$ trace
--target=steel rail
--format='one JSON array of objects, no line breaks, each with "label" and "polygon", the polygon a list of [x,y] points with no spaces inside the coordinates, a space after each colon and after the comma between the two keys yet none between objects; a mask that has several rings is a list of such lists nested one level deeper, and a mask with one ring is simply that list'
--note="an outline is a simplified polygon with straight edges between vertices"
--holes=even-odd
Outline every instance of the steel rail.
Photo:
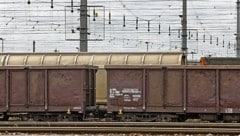
[{"label": "steel rail", "polygon": [[24,121],[0,121],[0,127],[5,127],[9,126],[16,127],[32,126],[32,127],[36,126],[49,127],[59,127],[63,126],[72,127],[176,127],[195,128],[240,128],[240,123],[189,123],[181,122],[183,123],[175,122],[44,122],[28,121],[22,122]]},{"label": "steel rail", "polygon": [[13,132],[32,133],[40,133],[44,132],[47,133],[95,133],[93,134],[102,133],[141,133],[141,134],[145,133],[149,133],[168,134],[178,133],[185,134],[234,134],[240,134],[240,129],[224,128],[171,128],[145,127],[0,127],[0,132],[10,133]]},{"label": "steel rail", "polygon": [[240,134],[240,124],[236,123],[170,123],[148,122],[34,122],[31,121],[27,122],[0,122],[0,132],[5,133],[13,132],[34,133],[43,133],[41,132],[50,133],[95,133],[93,134],[102,133],[147,133],[170,134],[176,133],[187,134]]}]

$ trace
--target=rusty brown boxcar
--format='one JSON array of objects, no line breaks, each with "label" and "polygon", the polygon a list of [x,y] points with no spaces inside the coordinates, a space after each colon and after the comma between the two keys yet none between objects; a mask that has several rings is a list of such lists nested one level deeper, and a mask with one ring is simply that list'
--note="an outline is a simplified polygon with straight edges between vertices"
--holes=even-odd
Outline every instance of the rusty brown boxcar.
[{"label": "rusty brown boxcar", "polygon": [[64,66],[58,67],[44,66],[25,67],[21,66],[17,67],[10,67],[2,66],[0,69],[0,110],[3,119],[7,119],[10,117],[16,116],[23,120],[31,120],[29,119],[38,120],[63,120],[61,119],[75,120],[82,119],[83,115],[86,111],[86,107],[91,106],[95,106],[95,77],[96,67],[90,66]]},{"label": "rusty brown boxcar", "polygon": [[163,66],[112,66],[109,65],[105,67],[107,71],[108,95],[108,112],[114,115],[124,121],[135,121],[139,120],[144,121],[166,121],[183,120],[197,118],[204,120],[213,121],[221,120],[228,121],[240,121],[240,83],[239,85],[240,77],[240,66]]},{"label": "rusty brown boxcar", "polygon": [[105,64],[112,65],[127,65],[131,64],[140,65],[183,65],[187,62],[184,53],[180,52],[86,52],[88,53],[80,52],[61,52],[59,53],[6,53],[0,54],[0,65],[3,66],[54,66],[77,65],[91,65],[98,66],[99,68],[96,74],[96,100],[97,104],[102,105],[106,105],[107,101],[106,76],[106,72],[104,68],[103,68]]}]

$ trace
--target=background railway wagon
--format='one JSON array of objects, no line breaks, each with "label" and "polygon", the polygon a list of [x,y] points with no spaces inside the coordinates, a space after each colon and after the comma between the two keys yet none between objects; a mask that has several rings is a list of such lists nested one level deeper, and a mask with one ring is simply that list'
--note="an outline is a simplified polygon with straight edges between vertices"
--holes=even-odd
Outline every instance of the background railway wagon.
[{"label": "background railway wagon", "polygon": [[240,58],[234,57],[201,57],[200,62],[201,65],[240,65]]},{"label": "background railway wagon", "polygon": [[[49,113],[50,116],[52,113],[56,113],[53,118],[60,113],[66,113],[68,112],[72,114],[75,113],[78,115],[85,112],[87,106],[95,106],[95,72],[97,68],[92,66],[63,66],[59,67],[47,66],[43,66],[25,67],[21,66],[17,67],[3,66],[0,69],[0,112],[8,116],[16,115],[14,114],[19,113],[29,113],[21,115],[26,118],[30,116],[35,117],[42,119],[40,115],[44,115],[40,113]],[[37,112],[40,116],[34,115],[29,115]]]},{"label": "background railway wagon", "polygon": [[106,65],[108,89],[108,104],[107,109],[109,113],[121,114],[119,115],[124,120],[129,120],[133,121],[140,120],[150,120],[171,121],[176,119],[195,118],[197,117],[204,120],[214,121],[217,120],[222,119],[226,121],[240,121],[240,88],[240,67],[238,66],[165,66],[128,66],[124,65],[120,66],[112,65]]},{"label": "background railway wagon", "polygon": [[96,74],[96,100],[97,104],[102,105],[106,105],[107,101],[107,87],[106,72],[103,65],[131,65],[129,64],[136,65],[183,65],[186,63],[186,59],[183,53],[179,52],[167,53],[169,52],[141,52],[137,53],[127,52],[114,52],[110,53],[98,52],[90,52],[88,53],[8,53],[0,55],[1,65],[4,66],[55,66],[78,65],[91,65],[98,66],[98,70]]}]

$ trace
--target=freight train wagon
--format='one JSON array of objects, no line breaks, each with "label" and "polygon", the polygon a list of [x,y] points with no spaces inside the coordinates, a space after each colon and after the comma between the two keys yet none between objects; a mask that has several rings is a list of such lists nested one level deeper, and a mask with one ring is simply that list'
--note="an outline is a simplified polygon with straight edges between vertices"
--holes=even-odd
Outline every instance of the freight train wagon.
[{"label": "freight train wagon", "polygon": [[133,65],[129,66],[123,65],[121,66],[117,65],[107,65],[105,68],[107,72],[107,81],[108,97],[107,110],[110,115],[114,115],[114,118],[123,121],[184,121],[188,119],[198,119],[210,121],[240,121],[240,66],[163,66],[141,66]]},{"label": "freight train wagon", "polygon": [[56,66],[79,65],[93,65],[99,67],[96,74],[96,103],[99,105],[106,105],[107,101],[107,95],[106,72],[103,65],[128,65],[132,64],[139,65],[184,65],[186,62],[186,58],[182,52],[140,52],[136,53],[130,52],[109,52],[111,53],[103,52],[89,52],[87,53],[6,53],[0,55],[0,65],[3,66]]},{"label": "freight train wagon", "polygon": [[201,57],[200,62],[201,65],[240,65],[240,58],[236,57]]},{"label": "freight train wagon", "polygon": [[36,66],[30,67],[16,66],[12,67],[8,66],[2,66],[0,69],[0,111],[2,120],[12,119],[29,120],[42,120],[46,121],[67,120],[83,120],[88,113],[88,109],[95,106],[95,73],[97,68],[92,66],[63,66],[59,67],[49,66]]}]

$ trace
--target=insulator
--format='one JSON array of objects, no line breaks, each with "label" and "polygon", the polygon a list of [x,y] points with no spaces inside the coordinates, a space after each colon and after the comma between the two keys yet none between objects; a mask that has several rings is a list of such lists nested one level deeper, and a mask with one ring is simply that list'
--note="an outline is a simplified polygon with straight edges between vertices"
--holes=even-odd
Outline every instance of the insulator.
[{"label": "insulator", "polygon": [[225,42],[224,38],[224,34],[223,37],[223,46],[221,47],[224,47]]},{"label": "insulator", "polygon": [[159,22],[159,30],[158,34],[161,34],[161,24]]},{"label": "insulator", "polygon": [[150,21],[148,21],[148,33],[150,30]]},{"label": "insulator", "polygon": [[75,31],[72,27],[71,32],[74,33],[75,33]]},{"label": "insulator", "polygon": [[111,12],[109,12],[109,24],[111,24]]},{"label": "insulator", "polygon": [[96,21],[96,17],[95,19],[96,16],[96,13],[94,8],[93,10],[93,21]]},{"label": "insulator", "polygon": [[218,47],[218,42],[219,40],[217,36],[217,38],[216,44]]},{"label": "insulator", "polygon": [[190,39],[191,33],[189,29],[189,41]]},{"label": "insulator", "polygon": [[161,16],[159,14],[159,30],[158,34],[161,34],[161,27],[160,18]]},{"label": "insulator", "polygon": [[73,0],[71,0],[71,11],[73,14]]},{"label": "insulator", "polygon": [[27,4],[31,4],[30,0],[28,0]]},{"label": "insulator", "polygon": [[197,30],[196,37],[196,41],[198,41],[198,32]]},{"label": "insulator", "polygon": [[230,49],[230,47],[231,43],[229,41],[228,43],[228,49]]},{"label": "insulator", "polygon": [[123,15],[123,27],[125,27],[126,26],[125,21],[125,15]]},{"label": "insulator", "polygon": [[35,52],[36,43],[34,39],[33,42],[33,52]]},{"label": "insulator", "polygon": [[205,33],[203,36],[203,42],[205,42]]},{"label": "insulator", "polygon": [[171,33],[171,27],[169,25],[169,34],[168,34],[170,37]]},{"label": "insulator", "polygon": [[212,35],[210,35],[210,44],[212,44]]},{"label": "insulator", "polygon": [[53,8],[53,0],[51,0],[51,8]]},{"label": "insulator", "polygon": [[136,17],[136,29],[138,29],[138,17]]}]

